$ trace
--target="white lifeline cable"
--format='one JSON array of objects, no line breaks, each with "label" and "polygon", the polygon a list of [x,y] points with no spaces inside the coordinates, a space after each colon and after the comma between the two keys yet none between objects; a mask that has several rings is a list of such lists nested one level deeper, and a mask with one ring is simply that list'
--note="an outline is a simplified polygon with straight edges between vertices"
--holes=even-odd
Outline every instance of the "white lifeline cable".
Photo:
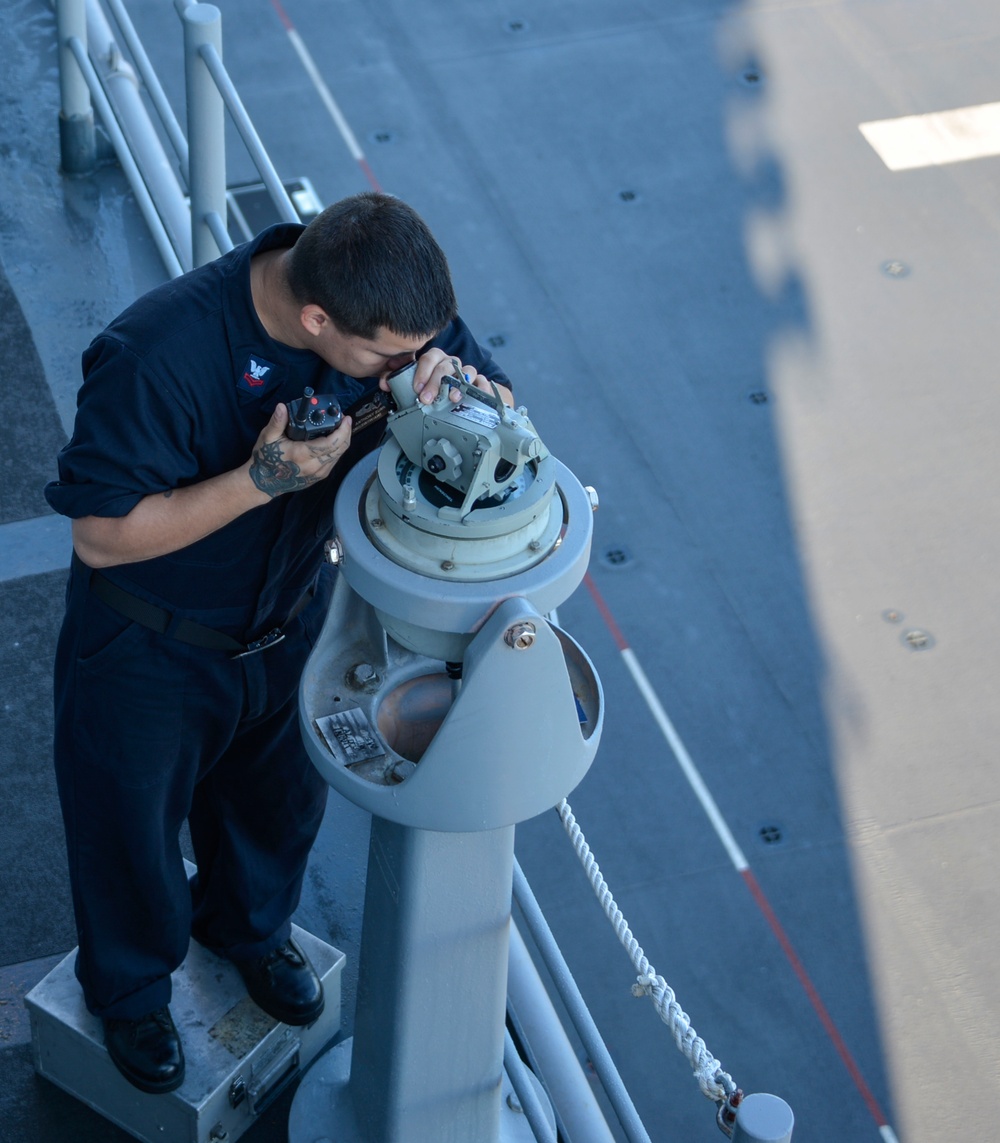
[{"label": "white lifeline cable", "polygon": [[673,991],[661,975],[656,973],[631,931],[626,920],[618,907],[566,799],[556,807],[560,818],[597,898],[638,973],[636,984],[632,986],[633,996],[649,995],[659,1016],[670,1029],[678,1048],[690,1063],[703,1095],[716,1102],[723,1101],[736,1090],[736,1085],[694,1030],[689,1017],[680,1006]]}]

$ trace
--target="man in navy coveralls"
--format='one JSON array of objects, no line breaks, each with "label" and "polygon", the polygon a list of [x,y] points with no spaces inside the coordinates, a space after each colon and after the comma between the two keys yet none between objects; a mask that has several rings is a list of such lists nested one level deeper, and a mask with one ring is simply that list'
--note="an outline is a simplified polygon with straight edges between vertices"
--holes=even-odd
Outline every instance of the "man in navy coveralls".
[{"label": "man in navy coveralls", "polygon": [[[107,1049],[125,1078],[146,1092],[173,1091],[184,1078],[183,1048],[169,1012],[170,974],[184,960],[190,936],[236,964],[253,999],[270,1015],[289,1024],[310,1024],[324,1007],[321,982],[290,934],[308,856],[321,822],[327,786],[308,761],[297,726],[297,683],[326,611],[331,583],[320,571],[338,482],[357,458],[380,443],[385,406],[374,400],[388,373],[418,357],[414,388],[428,402],[457,365],[481,387],[508,380],[459,320],[445,256],[420,218],[398,199],[369,192],[333,205],[308,226],[278,225],[214,262],[148,293],[112,322],[86,350],[74,435],[59,457],[59,479],[45,490],[54,509],[72,518],[74,552],[55,670],[56,762],[79,944],[76,970],[89,1010],[103,1019]],[[304,442],[288,439],[288,406],[306,387],[336,397],[348,414],[334,433]],[[198,874],[188,883],[178,840],[188,819]]]}]

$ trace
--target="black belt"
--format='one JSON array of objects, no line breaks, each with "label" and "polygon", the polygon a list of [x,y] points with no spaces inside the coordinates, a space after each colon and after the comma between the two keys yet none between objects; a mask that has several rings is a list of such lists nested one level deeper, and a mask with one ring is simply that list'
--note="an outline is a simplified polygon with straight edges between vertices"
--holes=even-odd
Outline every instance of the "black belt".
[{"label": "black belt", "polygon": [[[274,646],[285,638],[285,632],[278,626],[258,639],[246,644],[242,643],[230,636],[185,618],[179,618],[172,612],[144,600],[113,583],[97,571],[92,571],[90,578],[90,590],[103,602],[121,615],[161,634],[201,648],[234,652],[232,658],[240,658]],[[312,599],[314,591],[311,586],[295,605],[285,621],[285,625],[292,621]]]}]

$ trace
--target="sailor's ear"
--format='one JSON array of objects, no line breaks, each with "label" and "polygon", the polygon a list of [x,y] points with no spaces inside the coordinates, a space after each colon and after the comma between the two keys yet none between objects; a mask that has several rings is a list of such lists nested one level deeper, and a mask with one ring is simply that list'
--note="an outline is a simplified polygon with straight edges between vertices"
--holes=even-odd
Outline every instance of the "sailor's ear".
[{"label": "sailor's ear", "polygon": [[331,319],[320,306],[311,303],[302,307],[300,311],[300,322],[307,333],[315,337],[323,333],[331,323]]}]

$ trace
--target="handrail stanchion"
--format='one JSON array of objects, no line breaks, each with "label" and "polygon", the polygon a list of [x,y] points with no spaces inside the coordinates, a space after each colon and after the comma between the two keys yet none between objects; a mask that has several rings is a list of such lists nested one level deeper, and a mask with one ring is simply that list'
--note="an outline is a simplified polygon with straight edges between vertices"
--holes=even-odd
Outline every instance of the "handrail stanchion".
[{"label": "handrail stanchion", "polygon": [[226,218],[225,123],[224,102],[202,55],[202,48],[209,45],[221,57],[221,13],[213,4],[191,4],[183,12],[187,113],[188,130],[193,264],[197,267],[217,258],[221,253],[207,218],[212,212],[222,219]]},{"label": "handrail stanchion", "polygon": [[56,7],[61,106],[59,117],[60,155],[61,168],[65,174],[88,174],[96,168],[96,136],[93,110],[88,86],[70,46],[70,41],[76,39],[85,46],[87,42],[87,30],[84,0],[57,0]]},{"label": "handrail stanchion", "polygon": [[791,1143],[794,1124],[794,1116],[788,1104],[781,1098],[770,1094],[756,1093],[744,1098],[738,1110],[732,1136],[733,1143]]}]

